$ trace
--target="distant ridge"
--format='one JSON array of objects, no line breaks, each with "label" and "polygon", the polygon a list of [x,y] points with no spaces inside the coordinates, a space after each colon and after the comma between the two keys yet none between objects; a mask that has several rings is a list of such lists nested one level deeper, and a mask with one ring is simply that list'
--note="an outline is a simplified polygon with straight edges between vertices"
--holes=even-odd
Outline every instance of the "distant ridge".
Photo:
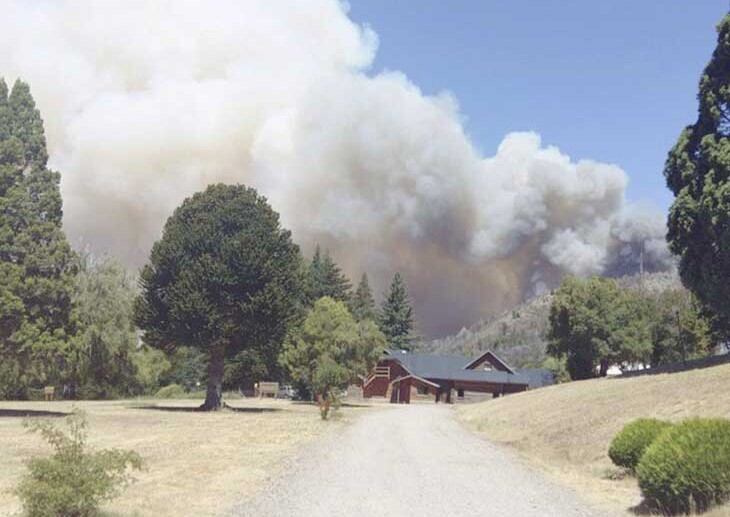
[{"label": "distant ridge", "polygon": [[[546,342],[544,337],[547,331],[549,310],[553,294],[549,292],[531,299],[497,316],[481,320],[468,328],[463,328],[454,335],[420,343],[418,347],[419,351],[440,354],[459,354],[472,357],[487,349],[493,350],[510,365],[519,368],[530,368],[539,367],[545,359]],[[676,271],[668,271],[621,277],[617,279],[622,286],[645,289],[650,292],[660,292],[670,289],[683,288]]]}]

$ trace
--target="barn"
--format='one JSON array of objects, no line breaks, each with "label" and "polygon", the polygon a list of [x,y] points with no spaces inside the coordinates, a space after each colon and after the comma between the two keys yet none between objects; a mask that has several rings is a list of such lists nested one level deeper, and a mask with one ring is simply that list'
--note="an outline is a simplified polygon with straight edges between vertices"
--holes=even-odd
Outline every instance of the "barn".
[{"label": "barn", "polygon": [[451,404],[455,398],[464,398],[466,392],[486,393],[495,397],[541,387],[553,383],[553,378],[549,371],[541,369],[529,369],[517,370],[512,368],[491,351],[485,352],[475,359],[454,355],[448,356],[386,350],[372,373],[363,383],[363,396],[367,398],[374,397],[389,397],[392,403],[410,403],[412,394],[433,395],[435,402],[443,401]]}]

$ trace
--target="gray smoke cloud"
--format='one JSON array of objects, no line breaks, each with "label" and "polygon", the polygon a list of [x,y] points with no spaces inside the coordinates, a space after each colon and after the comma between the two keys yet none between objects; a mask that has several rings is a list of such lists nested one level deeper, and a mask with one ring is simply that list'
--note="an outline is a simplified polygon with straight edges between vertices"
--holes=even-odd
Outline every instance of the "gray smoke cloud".
[{"label": "gray smoke cloud", "polygon": [[588,160],[574,161],[534,133],[509,133],[491,158],[480,155],[465,133],[457,101],[447,93],[428,97],[401,72],[369,73],[378,45],[376,33],[349,20],[346,5],[333,0],[163,1],[84,1],[30,2],[4,1],[0,23],[0,75],[28,80],[45,120],[52,166],[62,171],[66,229],[73,242],[114,254],[134,268],[143,263],[166,218],[183,199],[212,182],[241,182],[257,187],[270,201],[306,252],[317,242],[328,248],[352,277],[367,270],[377,290],[384,290],[394,271],[401,270],[407,279],[423,335],[443,334],[556,284],[563,275],[616,274],[635,267],[641,248],[648,270],[668,267],[663,216],[626,204],[627,175],[617,166]]}]

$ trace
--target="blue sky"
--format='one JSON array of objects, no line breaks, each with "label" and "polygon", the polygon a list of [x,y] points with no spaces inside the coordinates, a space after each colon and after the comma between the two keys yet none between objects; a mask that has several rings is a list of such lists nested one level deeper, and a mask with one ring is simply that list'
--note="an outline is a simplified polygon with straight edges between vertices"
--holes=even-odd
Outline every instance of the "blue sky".
[{"label": "blue sky", "polygon": [[428,95],[448,89],[458,99],[472,141],[486,155],[492,155],[504,135],[510,131],[533,130],[542,135],[544,144],[555,145],[575,159],[588,158],[619,164],[631,176],[628,198],[666,209],[673,200],[661,174],[666,154],[683,127],[695,120],[697,81],[716,44],[715,25],[728,10],[729,0],[632,0],[589,1],[571,0],[532,0],[452,2],[433,0],[350,0],[350,17],[357,22],[369,24],[379,35],[380,45],[373,73],[386,69],[402,71]]}]

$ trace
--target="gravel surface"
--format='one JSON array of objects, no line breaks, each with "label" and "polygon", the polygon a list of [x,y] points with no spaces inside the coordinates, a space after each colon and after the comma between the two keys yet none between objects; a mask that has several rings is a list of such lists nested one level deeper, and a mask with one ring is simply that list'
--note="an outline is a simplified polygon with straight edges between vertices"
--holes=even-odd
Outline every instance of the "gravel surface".
[{"label": "gravel surface", "polygon": [[574,492],[554,484],[529,467],[509,451],[491,444],[464,429],[454,418],[451,408],[441,405],[414,404],[386,408],[363,415],[354,424],[306,449],[284,469],[284,473],[270,484],[257,498],[237,508],[233,515],[265,517],[374,516],[456,516],[565,517],[606,515],[589,509]]}]

